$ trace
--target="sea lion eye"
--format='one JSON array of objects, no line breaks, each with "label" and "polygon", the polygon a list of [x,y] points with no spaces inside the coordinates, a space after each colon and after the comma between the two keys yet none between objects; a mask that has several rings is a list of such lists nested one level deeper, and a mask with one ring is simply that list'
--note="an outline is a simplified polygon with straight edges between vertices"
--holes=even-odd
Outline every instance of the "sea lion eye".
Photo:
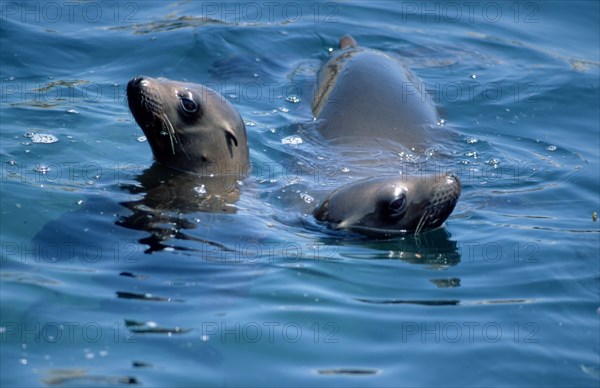
[{"label": "sea lion eye", "polygon": [[186,97],[180,97],[180,101],[182,109],[186,112],[191,113],[193,113],[197,111],[197,104],[192,100]]},{"label": "sea lion eye", "polygon": [[198,111],[198,105],[194,101],[193,95],[191,91],[186,89],[175,92],[177,96],[180,100],[180,105],[184,112],[189,113],[194,113]]},{"label": "sea lion eye", "polygon": [[391,202],[389,204],[389,209],[394,213],[401,213],[404,207],[406,200],[405,196],[401,194],[401,196],[395,199]]}]

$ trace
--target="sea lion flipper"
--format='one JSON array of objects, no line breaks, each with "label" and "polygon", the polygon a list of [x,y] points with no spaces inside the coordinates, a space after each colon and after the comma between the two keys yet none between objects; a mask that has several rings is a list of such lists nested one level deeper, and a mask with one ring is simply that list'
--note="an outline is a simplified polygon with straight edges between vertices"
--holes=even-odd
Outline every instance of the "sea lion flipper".
[{"label": "sea lion flipper", "polygon": [[345,35],[340,38],[339,43],[339,48],[342,49],[349,47],[353,47],[351,48],[357,47],[357,45],[358,45],[356,41],[352,36],[348,35]]}]

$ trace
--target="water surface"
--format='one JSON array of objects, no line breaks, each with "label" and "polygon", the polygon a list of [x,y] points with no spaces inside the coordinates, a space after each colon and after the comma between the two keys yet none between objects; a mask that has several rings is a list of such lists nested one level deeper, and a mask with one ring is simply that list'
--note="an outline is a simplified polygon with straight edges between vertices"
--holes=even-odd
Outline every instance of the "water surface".
[{"label": "water surface", "polygon": [[[157,2],[85,2],[69,8],[64,3],[2,2],[0,79],[2,83],[0,164],[2,168],[1,377],[3,386],[103,386],[137,384],[148,386],[250,385],[337,386],[597,386],[600,378],[599,226],[592,217],[599,207],[599,7],[596,1],[478,2],[377,2],[227,3]],[[325,230],[304,213],[330,189],[363,173],[353,170],[352,160],[329,150],[314,133],[310,101],[317,70],[344,33],[351,33],[362,45],[395,54],[420,77],[439,107],[447,135],[426,159],[426,169],[450,169],[460,174],[464,193],[444,228],[421,236],[379,240]],[[122,226],[133,210],[125,204],[143,200],[148,193],[145,177],[152,165],[151,151],[127,109],[123,91],[129,78],[139,74],[203,83],[221,91],[241,113],[247,125],[253,173],[243,184],[233,213],[170,212],[158,233]],[[408,167],[382,146],[381,152],[371,154],[387,172]]]}]

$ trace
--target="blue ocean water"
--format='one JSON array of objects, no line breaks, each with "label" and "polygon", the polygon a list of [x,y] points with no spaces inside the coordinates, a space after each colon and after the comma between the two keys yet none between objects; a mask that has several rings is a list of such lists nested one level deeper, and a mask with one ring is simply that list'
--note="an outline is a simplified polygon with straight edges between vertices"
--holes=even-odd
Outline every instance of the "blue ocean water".
[{"label": "blue ocean water", "polygon": [[[423,2],[419,1],[269,2],[132,1],[80,2],[1,1],[0,6],[0,75],[1,257],[0,378],[3,386],[104,386],[138,384],[146,386],[598,386],[600,379],[600,228],[593,216],[600,208],[600,7],[598,1],[531,1]],[[456,170],[464,184],[461,199],[444,228],[419,236],[379,240],[321,229],[305,212],[328,190],[352,178],[352,161],[332,153],[314,140],[310,102],[317,71],[345,33],[351,33],[361,45],[389,52],[414,70],[436,102],[449,135],[429,160],[429,167]],[[152,153],[127,108],[124,89],[128,79],[140,74],[206,84],[220,91],[238,108],[246,123],[254,172],[244,183],[233,214],[172,210],[159,234],[124,226],[121,221],[132,215],[129,204],[147,197],[146,177],[152,174]],[[373,174],[394,166],[394,160],[380,157]]]}]

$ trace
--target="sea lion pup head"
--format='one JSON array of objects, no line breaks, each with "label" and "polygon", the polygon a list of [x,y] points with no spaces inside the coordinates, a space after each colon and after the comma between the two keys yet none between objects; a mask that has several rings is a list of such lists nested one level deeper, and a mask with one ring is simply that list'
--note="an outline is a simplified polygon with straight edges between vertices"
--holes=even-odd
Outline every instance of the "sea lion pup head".
[{"label": "sea lion pup head", "polygon": [[333,191],[314,211],[315,218],[337,229],[344,229],[363,234],[377,236],[386,236],[420,232],[441,226],[454,209],[461,192],[460,180],[454,175],[441,176],[430,175],[405,177],[400,176],[368,178],[347,184]]},{"label": "sea lion pup head", "polygon": [[234,174],[242,176],[246,173],[249,164],[248,160],[249,156],[245,126],[240,114],[225,98],[215,91],[202,85],[172,81],[164,78],[155,79],[143,76],[138,76],[130,80],[127,86],[127,95],[129,107],[136,121],[146,135],[156,161],[172,168],[204,175],[219,174]]}]

